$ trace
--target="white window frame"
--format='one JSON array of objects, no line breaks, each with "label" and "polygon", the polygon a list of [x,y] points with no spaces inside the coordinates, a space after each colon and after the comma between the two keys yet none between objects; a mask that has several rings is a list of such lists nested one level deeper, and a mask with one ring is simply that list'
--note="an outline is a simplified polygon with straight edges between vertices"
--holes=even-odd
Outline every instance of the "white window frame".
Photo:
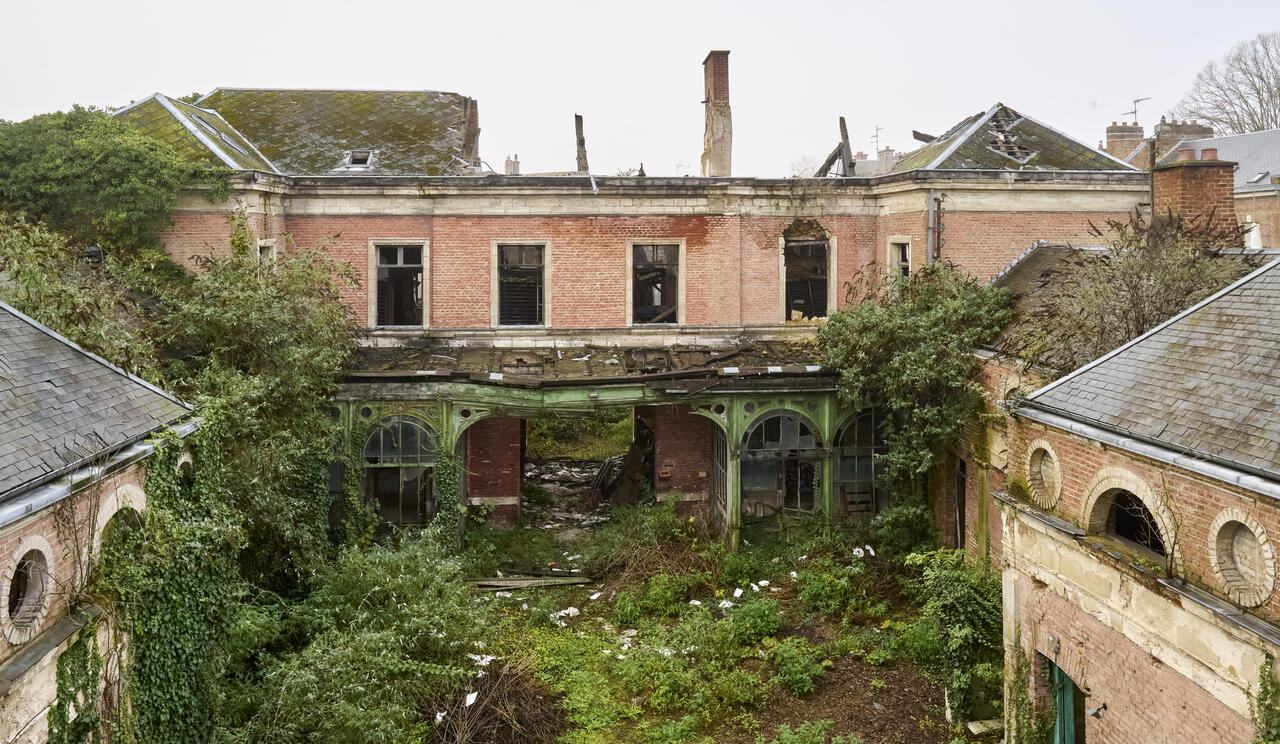
[{"label": "white window frame", "polygon": [[[838,238],[834,235],[828,235],[828,275],[827,298],[827,317],[833,312],[837,310],[837,304],[839,300],[837,275],[838,259]],[[782,236],[778,237],[778,303],[783,325],[790,321],[788,310],[786,303],[786,270],[785,253],[786,239]]]},{"label": "white window frame", "polygon": [[422,249],[423,295],[422,328],[430,328],[430,279],[431,281],[429,239],[408,237],[406,238],[369,238],[368,243],[367,305],[367,328],[375,330],[389,330],[411,328],[415,326],[378,326],[377,321],[377,287],[378,247],[388,245],[401,246],[420,245]]},{"label": "white window frame", "polygon": [[886,251],[888,272],[893,276],[901,276],[901,264],[896,249],[897,245],[903,244],[907,245],[908,273],[914,273],[917,269],[913,260],[912,245],[912,236],[897,235],[887,237]]},{"label": "white window frame", "polygon": [[[490,267],[490,327],[497,329],[551,328],[552,296],[552,241],[547,238],[496,238],[491,240]],[[543,323],[539,325],[499,325],[499,302],[500,296],[499,267],[499,247],[504,245],[542,245],[543,252]]]},{"label": "white window frame", "polygon": [[628,240],[626,244],[626,276],[625,281],[626,327],[653,328],[671,327],[671,323],[635,323],[634,318],[634,246],[639,245],[678,245],[677,321],[674,326],[683,326],[686,322],[686,238],[637,238]]}]

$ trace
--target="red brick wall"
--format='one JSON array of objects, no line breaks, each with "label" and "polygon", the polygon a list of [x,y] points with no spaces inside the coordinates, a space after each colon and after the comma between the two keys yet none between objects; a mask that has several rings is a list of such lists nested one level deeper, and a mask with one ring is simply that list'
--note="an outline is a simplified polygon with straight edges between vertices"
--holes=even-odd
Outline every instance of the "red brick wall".
[{"label": "red brick wall", "polygon": [[944,211],[941,255],[943,259],[958,264],[980,280],[990,279],[1028,250],[1038,240],[1053,242],[1068,242],[1078,245],[1094,245],[1103,240],[1090,234],[1090,222],[1104,230],[1106,219],[1127,219],[1124,212],[1085,213],[1075,212],[968,212]]},{"label": "red brick wall", "polygon": [[[105,525],[97,523],[100,506],[110,503],[116,489],[125,485],[142,486],[143,475],[139,467],[135,465],[77,492],[67,499],[45,508],[3,529],[0,533],[0,577],[8,586],[20,556],[15,556],[25,538],[38,535],[52,547],[52,553],[44,555],[53,576],[45,585],[50,598],[48,607],[37,633],[43,632],[67,614],[69,594],[83,587],[77,586],[77,571],[85,569],[86,565],[78,562],[92,549],[94,535]],[[60,530],[55,523],[55,513],[69,506],[73,510],[75,530]],[[0,634],[0,660],[7,659],[30,642],[15,646]],[[7,613],[7,607],[0,610]]]},{"label": "red brick wall", "polygon": [[522,474],[522,421],[516,418],[482,419],[466,430],[466,453],[465,480],[467,496],[472,500],[482,502],[488,499],[516,499],[515,503],[496,504],[490,520],[496,525],[510,526],[518,522],[519,512],[518,500]]},{"label": "red brick wall", "polygon": [[1158,217],[1170,212],[1188,217],[1208,214],[1212,209],[1216,220],[1236,222],[1233,176],[1235,163],[1227,161],[1201,161],[1180,161],[1157,167],[1152,171],[1153,185],[1153,214]]},{"label": "red brick wall", "polygon": [[[711,422],[704,417],[691,413],[687,406],[659,406],[651,408],[655,431],[655,467],[658,472],[654,473],[655,493],[662,494],[678,491],[691,496],[705,497],[709,494],[711,463]],[[670,477],[660,477],[665,470]]]},{"label": "red brick wall", "polygon": [[[1032,578],[1017,572],[1017,604],[1023,623],[1019,630],[1023,642],[1036,645],[1040,654],[1061,666],[1088,695],[1086,705],[1091,709],[1107,704],[1098,718],[1086,717],[1085,741],[1113,744],[1145,744],[1164,741],[1170,744],[1237,743],[1251,741],[1253,725],[1190,680],[1089,614],[1050,591],[1038,586]],[[1043,641],[1051,635],[1059,637],[1060,648],[1057,654]],[[1038,664],[1032,663],[1033,674],[1039,673]]]}]

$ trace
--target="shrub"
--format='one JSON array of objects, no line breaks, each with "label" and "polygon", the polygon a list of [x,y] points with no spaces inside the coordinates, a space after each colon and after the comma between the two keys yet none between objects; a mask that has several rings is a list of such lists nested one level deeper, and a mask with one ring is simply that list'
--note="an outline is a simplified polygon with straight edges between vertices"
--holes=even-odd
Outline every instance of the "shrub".
[{"label": "shrub", "polygon": [[831,735],[835,722],[828,720],[814,722],[808,722],[801,724],[799,728],[793,730],[789,725],[784,724],[779,727],[776,738],[768,742],[762,737],[757,738],[756,744],[863,744],[863,740],[858,737]]},{"label": "shrub", "polygon": [[937,547],[937,536],[934,515],[927,505],[919,501],[909,501],[884,510],[871,522],[869,527],[872,543],[877,546],[877,553],[893,559],[902,560],[912,553],[930,550]]},{"label": "shrub", "polygon": [[729,613],[735,641],[742,645],[752,645],[767,637],[775,635],[780,628],[781,624],[778,602],[771,599],[763,599],[749,602]]},{"label": "shrub", "polygon": [[799,600],[807,608],[833,618],[844,618],[853,615],[862,615],[868,617],[881,617],[887,610],[887,606],[872,597],[866,586],[865,565],[861,559],[853,558],[848,565],[839,564],[827,557],[811,559],[807,567],[797,573],[800,583]]},{"label": "shrub", "polygon": [[777,645],[770,653],[770,659],[776,666],[778,679],[797,696],[812,692],[816,689],[815,680],[823,675],[825,670],[819,659],[819,650],[810,642],[802,638],[793,636],[786,639]]}]

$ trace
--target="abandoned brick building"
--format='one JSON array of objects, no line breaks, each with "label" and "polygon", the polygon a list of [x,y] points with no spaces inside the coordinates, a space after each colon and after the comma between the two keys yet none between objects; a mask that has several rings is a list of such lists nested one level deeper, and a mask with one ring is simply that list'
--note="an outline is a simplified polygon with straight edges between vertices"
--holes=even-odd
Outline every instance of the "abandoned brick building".
[{"label": "abandoned brick building", "polygon": [[[992,416],[984,427],[971,427],[936,476],[936,504],[945,529],[973,553],[987,556],[1003,570],[1006,655],[1010,668],[1021,659],[1030,661],[1032,693],[1038,705],[1056,704],[1059,742],[1240,742],[1252,739],[1248,693],[1256,691],[1263,654],[1280,651],[1280,601],[1275,598],[1274,536],[1279,528],[1280,442],[1280,339],[1275,330],[1280,307],[1280,262],[1273,262],[1130,343],[1050,384],[1006,355],[981,351]],[[1233,162],[1219,160],[1186,158],[1155,166],[1153,210],[1233,221]],[[1045,245],[1030,251],[995,280],[1024,299],[1053,279],[1065,253],[1087,248]]]},{"label": "abandoned brick building", "polygon": [[496,521],[511,523],[518,516],[524,417],[550,412],[581,413],[612,406],[633,409],[635,431],[652,441],[652,483],[659,494],[705,511],[735,536],[743,517],[824,507],[836,514],[869,516],[884,505],[874,483],[872,413],[842,410],[812,346],[817,321],[844,301],[843,284],[863,269],[910,272],[932,261],[951,260],[979,277],[991,277],[1037,241],[1082,241],[1091,223],[1125,215],[1149,198],[1148,175],[1000,104],[972,116],[870,177],[766,179],[731,176],[728,52],[716,51],[704,60],[706,123],[702,177],[605,177],[584,172],[553,176],[488,174],[478,167],[478,108],[474,100],[450,93],[219,89],[190,105],[157,94],[120,111],[118,115],[196,157],[234,170],[232,201],[214,205],[201,193],[184,194],[163,242],[182,263],[227,244],[229,210],[245,208],[265,256],[294,244],[318,245],[350,264],[365,281],[344,296],[369,333],[357,368],[346,380],[335,406],[354,447],[364,447],[369,497],[387,521],[415,525],[432,514],[431,473],[438,452],[463,455],[469,501],[490,504]]},{"label": "abandoned brick building", "polygon": [[191,409],[168,394],[90,354],[7,305],[0,303],[0,558],[0,740],[22,744],[46,741],[49,708],[56,696],[56,659],[84,625],[83,608],[70,608],[67,599],[87,583],[105,537],[121,520],[136,521],[146,502],[140,465],[154,450],[147,438],[171,427],[184,436],[194,428]]}]

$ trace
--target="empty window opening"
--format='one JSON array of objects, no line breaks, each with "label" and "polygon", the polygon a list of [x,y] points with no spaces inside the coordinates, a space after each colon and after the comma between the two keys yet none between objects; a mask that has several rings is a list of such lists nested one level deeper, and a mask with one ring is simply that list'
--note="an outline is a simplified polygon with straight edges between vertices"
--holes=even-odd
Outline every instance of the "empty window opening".
[{"label": "empty window opening", "polygon": [[678,282],[679,266],[679,245],[636,245],[632,246],[633,272],[633,323],[677,323],[679,312]]},{"label": "empty window opening", "polygon": [[367,166],[370,164],[372,152],[371,150],[364,149],[362,150],[355,150],[351,151],[348,161],[348,165],[353,166]]},{"label": "empty window opening", "polygon": [[436,503],[433,494],[433,476],[438,448],[437,436],[430,428],[408,417],[395,417],[382,423],[372,432],[364,448],[366,499],[370,508],[376,512],[382,524],[402,527],[423,526],[436,512]]},{"label": "empty window opening", "polygon": [[259,260],[263,263],[268,263],[274,261],[276,254],[276,249],[274,240],[259,241],[258,246]]},{"label": "empty window opening", "polygon": [[784,245],[785,287],[785,320],[800,320],[826,317],[828,310],[827,304],[828,290],[828,240],[787,240]]},{"label": "empty window opening", "polygon": [[747,436],[740,467],[743,513],[750,516],[767,517],[783,510],[808,512],[814,509],[817,496],[821,493],[822,453],[818,448],[817,438],[808,425],[797,417],[789,414],[779,414],[759,422]]},{"label": "empty window opening", "polygon": [[8,613],[10,621],[16,626],[30,625],[38,620],[47,587],[48,567],[45,556],[38,550],[30,550],[18,561],[10,581],[8,599]]},{"label": "empty window opening", "polygon": [[544,245],[498,245],[498,321],[499,325],[533,326],[544,325]]},{"label": "empty window opening", "polygon": [[423,320],[423,245],[378,245],[377,253],[376,326],[422,326]]},{"label": "empty window opening", "polygon": [[911,273],[910,244],[896,242],[891,244],[891,258],[899,275],[903,277],[908,277]]},{"label": "empty window opening", "polygon": [[870,518],[889,506],[888,492],[880,485],[883,466],[880,460],[887,451],[884,437],[883,422],[879,413],[873,409],[861,413],[840,432],[837,444],[838,457],[839,501],[836,508],[849,516]]},{"label": "empty window opening", "polygon": [[1151,551],[1162,557],[1167,555],[1166,550],[1154,517],[1138,496],[1128,491],[1119,490],[1112,495],[1107,518],[1107,532],[1125,541]]}]

